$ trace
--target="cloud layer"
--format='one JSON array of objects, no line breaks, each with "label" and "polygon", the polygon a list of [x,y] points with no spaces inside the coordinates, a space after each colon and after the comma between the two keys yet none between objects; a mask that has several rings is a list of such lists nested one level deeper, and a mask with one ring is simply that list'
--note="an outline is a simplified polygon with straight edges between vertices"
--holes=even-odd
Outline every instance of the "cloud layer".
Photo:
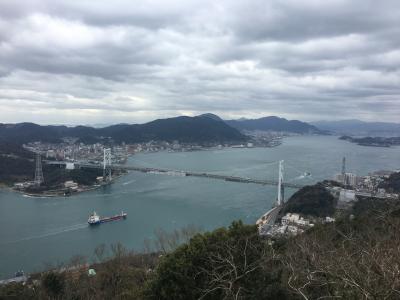
[{"label": "cloud layer", "polygon": [[211,111],[227,118],[275,115],[306,120],[358,118],[365,120],[400,121],[400,1],[348,0],[275,0],[229,1],[213,0],[191,1],[154,0],[140,1],[123,0],[105,1],[67,0],[59,1],[31,0],[24,3],[12,0],[2,0],[0,6],[0,122],[34,121],[40,123],[93,123],[142,122],[157,118],[186,114],[192,115]]}]

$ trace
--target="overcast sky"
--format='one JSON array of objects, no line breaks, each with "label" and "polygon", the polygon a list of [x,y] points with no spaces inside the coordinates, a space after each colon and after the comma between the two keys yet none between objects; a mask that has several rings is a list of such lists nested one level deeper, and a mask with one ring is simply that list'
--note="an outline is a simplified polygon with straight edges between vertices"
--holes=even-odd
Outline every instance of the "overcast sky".
[{"label": "overcast sky", "polygon": [[141,123],[157,118],[213,112],[225,118],[251,118],[272,115],[308,121],[356,118],[366,120],[400,122],[400,0],[243,0],[220,1],[216,0],[184,1],[161,0],[157,1],[114,0],[109,1],[61,0],[32,0],[26,1],[0,0],[0,123],[30,121],[45,124]]}]

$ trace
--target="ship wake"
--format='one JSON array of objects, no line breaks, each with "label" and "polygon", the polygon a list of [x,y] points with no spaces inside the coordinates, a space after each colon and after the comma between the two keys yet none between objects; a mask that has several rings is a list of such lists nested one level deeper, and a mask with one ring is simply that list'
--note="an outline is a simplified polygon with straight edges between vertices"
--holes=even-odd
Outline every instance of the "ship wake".
[{"label": "ship wake", "polygon": [[0,245],[4,245],[16,243],[26,241],[44,238],[61,234],[68,232],[80,230],[86,228],[87,228],[87,223],[80,223],[82,224],[77,224],[65,227],[58,228],[39,235],[34,235],[27,237],[1,243],[0,244]]}]

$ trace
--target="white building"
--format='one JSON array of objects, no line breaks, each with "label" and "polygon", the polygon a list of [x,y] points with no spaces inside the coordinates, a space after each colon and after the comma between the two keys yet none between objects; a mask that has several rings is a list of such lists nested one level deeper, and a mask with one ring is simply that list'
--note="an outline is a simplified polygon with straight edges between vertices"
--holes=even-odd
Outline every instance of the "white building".
[{"label": "white building", "polygon": [[355,201],[356,199],[356,195],[354,190],[346,190],[344,189],[340,191],[339,200],[341,202],[348,202]]},{"label": "white building", "polygon": [[75,169],[75,164],[70,162],[67,162],[66,164],[66,168],[67,170],[71,170]]},{"label": "white building", "polygon": [[358,178],[356,174],[352,173],[345,173],[343,179],[343,174],[336,174],[334,178],[334,180],[340,183],[344,183],[346,185],[352,186],[356,186]]},{"label": "white building", "polygon": [[300,215],[295,213],[287,213],[286,215],[282,217],[281,222],[284,225],[290,224],[291,223],[295,223],[300,219]]},{"label": "white building", "polygon": [[325,219],[325,223],[330,223],[335,222],[335,218],[334,218],[327,216]]},{"label": "white building", "polygon": [[47,150],[46,154],[46,158],[55,158],[56,156],[56,152],[54,150],[50,149],[51,150]]},{"label": "white building", "polygon": [[309,220],[307,219],[305,219],[298,214],[296,213],[287,213],[286,215],[282,217],[281,221],[282,225],[287,225],[291,224],[292,225],[296,225],[304,227],[309,226],[311,225]]},{"label": "white building", "polygon": [[72,189],[76,189],[78,188],[78,184],[75,182],[71,180],[72,181],[67,181],[64,183],[64,187],[67,188]]},{"label": "white building", "polygon": [[345,180],[346,184],[352,186],[356,186],[357,182],[357,178],[356,174],[350,173],[346,173],[345,176]]}]

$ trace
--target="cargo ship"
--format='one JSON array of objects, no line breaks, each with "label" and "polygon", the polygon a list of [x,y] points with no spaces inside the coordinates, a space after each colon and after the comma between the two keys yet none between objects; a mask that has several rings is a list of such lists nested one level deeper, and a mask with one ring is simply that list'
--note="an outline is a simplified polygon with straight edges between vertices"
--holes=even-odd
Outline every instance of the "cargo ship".
[{"label": "cargo ship", "polygon": [[126,219],[127,215],[127,213],[121,212],[120,214],[110,217],[101,217],[95,212],[94,212],[89,216],[88,220],[88,224],[91,225],[96,225],[102,223]]}]

